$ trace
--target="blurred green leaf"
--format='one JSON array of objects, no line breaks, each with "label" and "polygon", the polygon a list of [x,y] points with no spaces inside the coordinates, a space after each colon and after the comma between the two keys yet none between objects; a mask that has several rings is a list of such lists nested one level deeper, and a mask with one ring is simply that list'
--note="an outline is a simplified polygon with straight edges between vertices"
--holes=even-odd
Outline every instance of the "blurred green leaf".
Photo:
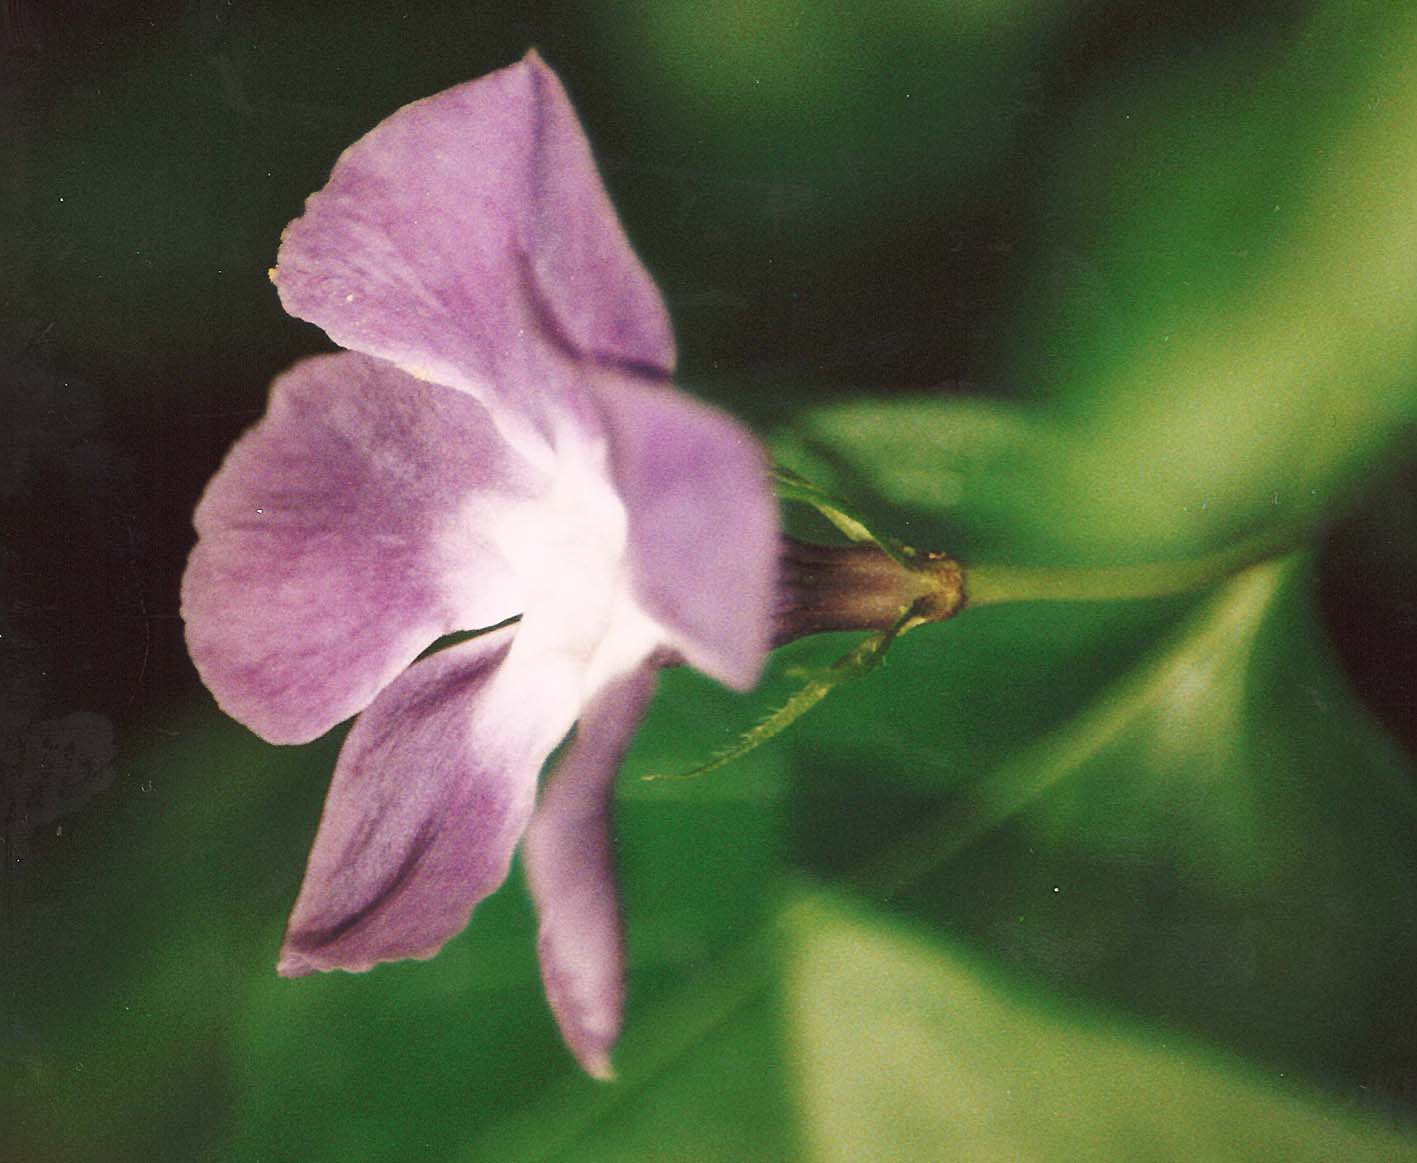
[{"label": "blurred green leaf", "polygon": [[1049,222],[1036,245],[1065,259],[1071,273],[1049,282],[1040,263],[999,376],[1007,383],[1030,387],[1050,402],[1057,435],[1033,469],[1037,509],[1016,531],[1020,553],[1061,546],[1099,557],[1191,553],[1270,524],[1319,517],[1365,481],[1417,422],[1417,192],[1417,19],[1409,6],[1331,4],[1317,7],[1298,34],[1259,68],[1253,51],[1214,52],[1192,66],[1158,70],[1137,59],[1117,91],[1097,92],[1055,143],[1047,197]]},{"label": "blurred green leaf", "polygon": [[1417,1140],[1376,1118],[1361,1119],[1312,1093],[1176,1036],[1044,997],[970,953],[819,893],[802,893],[783,913],[787,937],[785,994],[795,1080],[809,1157],[816,1160],[991,1159],[1191,1159],[1386,1160],[1417,1158]]},{"label": "blurred green leaf", "polygon": [[332,763],[330,740],[299,751],[271,748],[213,710],[205,714],[173,713],[119,751],[116,785],[51,833],[34,839],[32,858],[5,881],[5,934],[25,956],[5,957],[0,974],[0,1002],[11,1008],[0,1072],[0,1113],[7,1156],[18,1159],[138,1159],[173,1155],[195,1158],[221,1139],[234,1082],[233,1040],[248,986],[272,969],[284,913],[301,871],[307,821],[318,808],[324,786],[302,781],[301,772]]},{"label": "blurred green leaf", "polygon": [[942,550],[967,561],[1019,550],[1016,531],[1036,520],[1035,512],[1046,500],[1039,467],[1058,441],[1037,410],[986,399],[900,397],[847,402],[804,410],[774,433],[773,446],[779,461],[823,487],[847,497],[878,529],[923,549]]},{"label": "blurred green leaf", "polygon": [[[1020,668],[1006,622],[966,614],[940,632],[930,627],[900,645],[917,679],[905,687],[889,669],[877,685],[859,684],[855,705],[798,747],[802,772],[793,813],[802,858],[823,876],[845,877],[873,900],[896,895],[908,908],[1054,985],[1168,1022],[1284,1068],[1301,1070],[1350,1094],[1361,1085],[1401,1094],[1417,1066],[1417,1016],[1408,967],[1417,963],[1417,824],[1410,764],[1355,700],[1314,625],[1308,569],[1290,561],[1250,570],[1187,610],[1130,659],[1113,657],[1105,679],[1076,677],[1093,663],[1051,628],[1069,626],[1074,606],[1039,603],[1016,610],[1017,627],[1032,626],[1032,655]],[[1048,697],[1015,682],[1019,675],[1067,675],[1055,695],[1068,709],[1050,731],[1036,708]],[[958,743],[975,727],[998,734],[977,753]],[[975,704],[952,727],[953,708]]]},{"label": "blurred green leaf", "polygon": [[[1370,8],[1348,20],[1339,5],[1316,15],[1301,48],[1255,80],[1253,59],[1241,53],[1137,79],[1129,101],[1107,92],[1080,117],[1071,148],[1061,148],[1045,195],[1073,208],[1038,245],[1083,254],[1106,293],[1103,301],[1072,279],[1056,305],[1054,286],[1040,287],[999,373],[1002,382],[1036,388],[1031,406],[940,397],[845,403],[812,411],[780,437],[782,463],[888,519],[922,525],[954,553],[1026,562],[1106,563],[1194,556],[1273,527],[1323,522],[1386,470],[1417,420],[1417,218],[1417,149],[1406,127],[1417,122],[1417,28],[1406,10]],[[1261,212],[1272,224],[1242,248],[1234,232]],[[931,544],[908,527],[896,531],[918,544]]]}]

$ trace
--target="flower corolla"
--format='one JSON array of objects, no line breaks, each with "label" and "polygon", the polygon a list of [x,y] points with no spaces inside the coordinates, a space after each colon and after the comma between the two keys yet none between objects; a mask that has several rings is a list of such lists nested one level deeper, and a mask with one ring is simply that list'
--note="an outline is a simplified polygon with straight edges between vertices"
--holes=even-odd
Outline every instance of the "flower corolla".
[{"label": "flower corolla", "polygon": [[[769,645],[778,541],[776,511],[759,446],[739,423],[669,387],[675,352],[663,301],[624,236],[559,80],[534,52],[515,65],[401,109],[348,149],[283,237],[273,278],[287,311],[320,326],[345,351],[302,361],[275,381],[265,417],[234,446],[200,502],[182,596],[188,648],[204,682],[227,712],[272,743],[309,742],[353,714],[278,962],[284,976],[432,955],[467,925],[473,906],[502,883],[519,842],[539,922],[538,948],[548,1000],[568,1046],[588,1072],[604,1077],[622,1020],[624,957],[610,842],[611,784],[664,662],[685,662],[737,690],[753,685]],[[460,630],[480,633],[419,659],[433,642]],[[542,766],[565,740],[540,790]]]}]

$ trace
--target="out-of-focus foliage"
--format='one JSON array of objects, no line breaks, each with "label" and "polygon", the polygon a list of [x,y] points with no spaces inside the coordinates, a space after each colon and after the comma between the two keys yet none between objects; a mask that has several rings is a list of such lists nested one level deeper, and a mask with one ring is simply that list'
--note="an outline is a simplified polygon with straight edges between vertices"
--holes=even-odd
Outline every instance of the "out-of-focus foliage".
[{"label": "out-of-focus foliage", "polygon": [[1306,1103],[1300,1094],[1175,1036],[1112,1021],[1017,987],[968,954],[828,900],[808,897],[789,906],[789,1027],[800,1063],[801,1106],[809,1150],[816,1159],[848,1161],[971,1158],[1006,1159],[1185,1159],[1390,1160],[1411,1153],[1411,1144],[1391,1129],[1375,1127],[1340,1109]]},{"label": "out-of-focus foliage", "polygon": [[[1331,4],[1274,51],[1270,67],[1258,70],[1249,53],[1207,60],[1205,68],[1128,77],[1106,103],[1092,102],[1059,150],[1053,241],[1065,252],[1088,254],[1087,263],[1032,294],[1020,317],[1036,319],[1011,366],[1023,382],[1044,385],[1062,420],[1041,474],[1048,486],[1031,532],[1039,540],[1076,542],[1112,556],[1169,548],[1186,552],[1278,520],[1314,518],[1371,473],[1374,463],[1417,423],[1417,218],[1411,212],[1417,192],[1417,12]],[[1049,529],[1066,507],[1065,529]]]},{"label": "out-of-focus foliage", "polygon": [[[0,1155],[21,1159],[336,1159],[1241,1158],[1417,1158],[1417,828],[1411,760],[1349,688],[1314,599],[1319,540],[1202,593],[1158,601],[985,606],[902,638],[878,673],[841,690],[774,744],[697,781],[641,781],[701,762],[792,691],[795,668],[837,657],[850,635],[787,646],[749,698],[669,671],[620,780],[618,839],[632,959],[630,1010],[614,1086],[581,1078],[558,1043],[535,976],[533,919],[517,884],[481,906],[469,931],[433,961],[286,983],[271,968],[340,739],[271,749],[220,717],[176,666],[175,583],[196,492],[286,359],[323,341],[279,316],[264,278],[278,232],[342,147],[390,109],[541,47],[575,95],[630,230],[674,304],[688,382],[756,421],[781,460],[864,508],[885,532],[977,562],[1071,565],[1186,559],[1245,536],[1352,513],[1342,551],[1387,593],[1417,568],[1404,454],[1417,406],[1417,29],[1399,4],[1169,6],[1082,4],[707,5],[554,6],[543,21],[471,6],[195,5],[166,42],[139,29],[41,74],[6,146],[26,229],[3,238],[7,300],[20,305],[31,419],[76,399],[96,414],[61,459],[36,442],[2,500],[61,520],[79,548],[148,538],[136,613],[106,597],[78,625],[136,648],[123,658],[114,785],[29,843],[4,889]],[[34,516],[0,554],[7,582],[59,563],[67,545]],[[41,706],[57,679],[38,666],[22,707],[39,722],[76,708]],[[68,572],[58,607],[108,572],[92,553]],[[12,641],[27,648],[47,610],[37,589]],[[1411,599],[1391,601],[1393,642],[1410,642]],[[1393,700],[1413,697],[1411,658],[1391,663]],[[170,676],[165,704],[143,693],[153,673]],[[131,489],[85,488],[100,466]],[[982,379],[986,394],[918,389]],[[87,491],[95,498],[81,520],[62,507]]]}]

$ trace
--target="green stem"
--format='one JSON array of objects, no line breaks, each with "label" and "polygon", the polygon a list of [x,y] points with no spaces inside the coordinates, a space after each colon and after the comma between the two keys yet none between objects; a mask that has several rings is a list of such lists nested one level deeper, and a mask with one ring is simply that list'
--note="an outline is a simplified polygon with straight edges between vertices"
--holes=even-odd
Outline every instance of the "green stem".
[{"label": "green stem", "polygon": [[1204,589],[1252,566],[1293,552],[1311,540],[1315,531],[1311,526],[1296,528],[1291,526],[1238,544],[1226,550],[1200,558],[1174,561],[1092,568],[1020,567],[982,564],[962,567],[967,606],[1030,601],[1100,601],[1156,598]]}]

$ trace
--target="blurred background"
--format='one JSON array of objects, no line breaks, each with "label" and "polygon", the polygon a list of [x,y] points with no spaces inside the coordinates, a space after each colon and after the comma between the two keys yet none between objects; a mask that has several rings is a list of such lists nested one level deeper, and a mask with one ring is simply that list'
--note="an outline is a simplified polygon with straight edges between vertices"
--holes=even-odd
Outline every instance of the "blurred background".
[{"label": "blurred background", "polygon": [[[1417,535],[1417,13],[1408,4],[986,1],[284,5],[243,0],[10,0],[0,64],[0,706],[5,868],[0,884],[0,1155],[18,1160],[214,1159],[1375,1158],[1417,1156],[1417,815],[1413,804]],[[989,607],[902,640],[883,669],[742,762],[689,783],[640,779],[701,763],[852,643],[834,636],[786,647],[758,693],[735,697],[688,673],[669,673],[620,780],[619,848],[632,957],[631,1002],[617,1085],[584,1080],[559,1045],[536,980],[533,922],[517,874],[436,961],[284,983],[272,967],[343,730],[305,748],[268,747],[217,712],[185,657],[177,596],[196,498],[235,437],[260,416],[271,377],[328,340],[282,312],[267,277],[280,233],[346,146],[400,105],[512,62],[534,44],[566,82],[630,236],[670,303],[685,386],[748,419],[784,462],[851,497],[893,534],[970,559],[1050,566],[1184,560],[1288,528],[1301,552],[1202,594],[1157,601]]]}]

